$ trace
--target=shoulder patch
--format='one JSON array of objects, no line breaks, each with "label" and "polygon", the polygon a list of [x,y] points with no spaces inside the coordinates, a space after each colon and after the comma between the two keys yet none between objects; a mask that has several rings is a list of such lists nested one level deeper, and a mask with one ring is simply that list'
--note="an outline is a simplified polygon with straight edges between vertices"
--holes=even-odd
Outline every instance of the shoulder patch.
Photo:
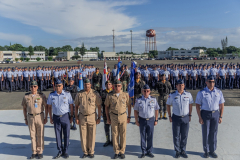
[{"label": "shoulder patch", "polygon": [[139,97],[136,98],[139,99],[143,96],[139,96]]},{"label": "shoulder patch", "polygon": [[29,92],[24,95],[30,95],[32,93]]},{"label": "shoulder patch", "polygon": [[157,98],[151,95],[149,96],[152,98]]},{"label": "shoulder patch", "polygon": [[51,94],[55,92],[56,91],[52,91],[52,92],[49,93]]},{"label": "shoulder patch", "polygon": [[69,91],[63,90],[67,93],[71,93]]},{"label": "shoulder patch", "polygon": [[185,91],[186,93],[190,93],[191,92]]}]

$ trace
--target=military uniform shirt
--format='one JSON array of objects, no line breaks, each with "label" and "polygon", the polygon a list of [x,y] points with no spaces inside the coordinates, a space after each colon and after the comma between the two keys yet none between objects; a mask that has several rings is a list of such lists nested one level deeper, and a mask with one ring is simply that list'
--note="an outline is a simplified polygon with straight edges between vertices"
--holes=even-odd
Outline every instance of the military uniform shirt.
[{"label": "military uniform shirt", "polygon": [[186,91],[183,92],[182,95],[177,91],[174,92],[169,95],[169,96],[166,104],[168,105],[172,105],[172,110],[173,114],[177,115],[178,116],[185,116],[189,114],[189,104],[192,104],[193,103],[193,99],[191,93]]},{"label": "military uniform shirt", "polygon": [[217,72],[218,74],[218,69],[214,68],[210,69],[210,74],[216,76]]},{"label": "military uniform shirt", "polygon": [[29,77],[29,71],[24,71],[23,74],[24,77],[27,78]]},{"label": "military uniform shirt", "polygon": [[222,70],[219,70],[218,74],[221,76],[225,76],[226,72],[226,70],[224,69],[220,69]]},{"label": "military uniform shirt", "polygon": [[59,77],[59,73],[60,72],[56,71],[52,74],[54,74],[54,78],[58,78]]},{"label": "military uniform shirt", "polygon": [[7,71],[3,71],[3,76],[6,77],[6,75]]},{"label": "military uniform shirt", "polygon": [[239,68],[236,72],[237,76],[240,76],[240,70]]},{"label": "military uniform shirt", "polygon": [[33,77],[33,71],[29,71],[30,78],[31,77]]},{"label": "military uniform shirt", "polygon": [[36,73],[37,73],[37,77],[42,77],[42,75],[43,71],[41,70],[37,70]]},{"label": "military uniform shirt", "polygon": [[208,73],[208,71],[206,70],[202,70],[201,72],[201,76],[205,76],[206,77]]},{"label": "military uniform shirt", "polygon": [[[22,106],[28,110],[26,111],[30,114],[38,114],[44,111],[44,106],[46,106],[46,96],[43,94],[36,94],[34,95],[30,93],[26,94],[25,95],[23,98],[22,102]],[[37,105],[37,107],[35,107],[35,102]]]},{"label": "military uniform shirt", "polygon": [[139,98],[137,98],[134,106],[134,110],[137,110],[139,112],[139,116],[143,118],[151,118],[155,116],[155,110],[159,110],[160,108],[157,102],[156,98],[149,95],[148,98],[146,98],[143,96],[142,96]]},{"label": "military uniform shirt", "polygon": [[33,74],[35,78],[36,76],[36,71],[33,71]]},{"label": "military uniform shirt", "polygon": [[192,77],[196,77],[197,73],[197,70],[193,70],[192,69],[191,74]]},{"label": "military uniform shirt", "polygon": [[235,75],[236,71],[237,70],[231,69],[229,69],[228,72],[229,75]]},{"label": "military uniform shirt", "polygon": [[[3,75],[3,72],[0,71],[0,79]],[[3,79],[1,79],[0,80],[1,81]]]},{"label": "military uniform shirt", "polygon": [[82,71],[82,77],[86,77],[87,76],[87,72],[85,71],[86,70]]},{"label": "military uniform shirt", "polygon": [[[17,78],[18,76],[18,71],[15,70],[13,73],[14,77]],[[0,75],[0,77],[1,77],[1,76]]]},{"label": "military uniform shirt", "polygon": [[11,71],[8,72],[7,70],[6,75],[7,78],[12,78],[13,74],[13,72]]},{"label": "military uniform shirt", "polygon": [[68,77],[71,78],[73,77],[73,72],[68,72]]},{"label": "military uniform shirt", "polygon": [[159,73],[157,70],[153,70],[151,73],[152,76],[154,77],[158,77]]},{"label": "military uniform shirt", "polygon": [[221,90],[220,90],[215,87],[214,87],[213,91],[211,91],[207,88],[209,87],[205,87],[204,89],[198,92],[195,103],[201,105],[201,110],[214,111],[219,109],[219,104],[221,104],[225,102],[223,95]]},{"label": "military uniform shirt", "polygon": [[188,72],[187,70],[183,71],[185,70],[181,71],[180,73],[182,76],[186,76]]},{"label": "military uniform shirt", "polygon": [[45,70],[43,70],[43,76],[46,77],[47,75],[47,71]]},{"label": "military uniform shirt", "polygon": [[177,77],[179,75],[179,71],[178,70],[174,70],[170,73],[172,73],[172,76]]},{"label": "military uniform shirt", "polygon": [[113,69],[112,72],[114,77],[115,77],[117,73],[117,69]]},{"label": "military uniform shirt", "polygon": [[22,71],[18,71],[18,77],[20,77],[24,74],[23,73]]},{"label": "military uniform shirt", "polygon": [[162,74],[166,74],[165,75],[167,79],[170,74],[170,72],[166,70],[167,71],[163,71]]},{"label": "military uniform shirt", "polygon": [[149,70],[143,70],[142,73],[144,77],[148,77],[150,73]]},{"label": "military uniform shirt", "polygon": [[73,100],[71,95],[70,93],[63,90],[62,89],[62,93],[61,94],[57,94],[56,90],[55,92],[51,92],[48,98],[47,104],[50,105],[52,105],[52,110],[53,114],[58,115],[64,115],[64,114],[69,112],[69,105],[72,104],[73,104]]}]

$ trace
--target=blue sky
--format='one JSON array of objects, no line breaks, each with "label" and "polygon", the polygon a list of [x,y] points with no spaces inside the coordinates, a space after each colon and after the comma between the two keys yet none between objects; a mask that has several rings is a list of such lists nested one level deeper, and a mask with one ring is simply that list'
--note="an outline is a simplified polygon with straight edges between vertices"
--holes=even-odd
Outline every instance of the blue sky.
[{"label": "blue sky", "polygon": [[10,42],[23,44],[24,46],[33,45],[42,45],[48,47],[56,47],[69,44],[73,47],[80,46],[83,41],[88,48],[98,46],[101,50],[112,51],[112,29],[116,29],[116,51],[130,51],[130,34],[129,30],[133,30],[133,51],[139,53],[144,52],[145,46],[145,31],[148,29],[155,29],[157,34],[157,46],[158,50],[165,50],[169,47],[185,48],[189,49],[194,46],[221,47],[220,40],[228,36],[229,44],[240,48],[238,41],[240,34],[240,0],[151,0],[101,0],[97,1],[89,0],[35,0],[34,2],[31,0],[0,0],[0,46],[9,45]]}]

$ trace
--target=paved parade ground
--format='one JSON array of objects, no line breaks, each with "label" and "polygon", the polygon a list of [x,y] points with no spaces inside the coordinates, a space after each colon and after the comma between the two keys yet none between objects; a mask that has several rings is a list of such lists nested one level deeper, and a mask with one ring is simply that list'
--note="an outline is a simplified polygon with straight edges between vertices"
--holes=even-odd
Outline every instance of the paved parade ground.
[{"label": "paved parade ground", "polygon": [[[8,160],[17,159],[15,160],[27,159],[31,154],[31,145],[28,127],[24,124],[21,102],[23,97],[26,92],[17,91],[12,93],[0,92],[1,101],[0,104],[0,126],[1,130],[0,139],[0,160]],[[240,128],[239,124],[240,120],[240,90],[235,89],[231,90],[227,89],[222,92],[226,102],[223,117],[223,121],[221,125],[219,125],[218,146],[216,152],[221,160],[240,160],[240,135],[239,137]],[[174,159],[175,151],[174,153],[172,138],[171,123],[167,120],[161,120],[155,128],[154,135],[154,147],[153,154],[155,155],[155,159],[162,159],[167,160]],[[195,107],[193,107],[192,121],[190,125],[189,135],[187,147],[187,151],[190,160],[195,159],[202,159],[203,150],[202,147],[202,140],[201,127],[198,121]],[[141,156],[139,128],[131,123],[127,125],[127,138],[126,159],[137,159]],[[114,154],[112,146],[102,147],[105,141],[103,122],[102,120],[101,122],[97,127],[97,131],[95,153],[95,160],[111,159]],[[53,125],[49,124],[49,119],[45,129],[45,142],[44,159],[52,159],[57,153],[54,130]],[[69,151],[70,159],[79,159],[82,154],[83,154],[81,149],[79,127],[77,131],[71,131]],[[30,67],[41,65],[42,66],[54,66],[77,65],[77,61],[69,61],[65,62],[33,62],[13,64],[0,64],[1,67],[13,66]],[[137,61],[137,66],[140,64],[144,65],[149,64],[168,64],[172,63],[177,64],[182,64],[193,63],[200,64],[209,63],[211,64],[215,62],[210,60],[182,61],[178,60],[174,61],[153,60],[146,60],[142,61]],[[101,73],[103,69],[103,61],[87,61],[82,64],[94,64],[95,67],[99,67]],[[217,60],[216,63],[230,63],[232,62],[236,64],[239,60],[224,60],[226,61]],[[192,93],[194,101],[195,103],[196,95],[199,90],[187,90]],[[118,61],[107,61],[107,64],[112,70],[113,66]],[[123,61],[123,64],[127,64],[130,68],[131,61]],[[52,89],[43,92],[48,96]],[[134,121],[132,110],[132,117],[131,121]],[[154,92],[153,96],[157,96]],[[151,159],[147,157],[144,159]]]},{"label": "paved parade ground", "polygon": [[[24,160],[31,156],[31,143],[28,128],[24,123],[22,111],[18,110],[0,111],[0,126],[1,130],[0,139],[0,160]],[[240,117],[239,115],[240,111],[240,107],[226,107],[224,111],[222,124],[219,125],[218,140],[218,146],[216,152],[221,160],[240,160],[240,138],[239,133],[240,129],[239,125]],[[154,146],[153,153],[156,157],[153,159],[172,160],[175,154],[173,147],[171,124],[168,120],[161,120],[155,128],[154,131]],[[193,107],[192,121],[190,122],[189,137],[188,136],[187,153],[190,160],[201,160],[203,152],[202,145],[201,127],[198,121],[195,107]],[[139,159],[141,153],[139,128],[131,123],[127,125],[127,136],[126,159],[131,160]],[[103,120],[97,127],[95,154],[95,159],[98,160],[112,159],[114,154],[112,146],[102,147],[105,141]],[[44,159],[49,160],[53,158],[57,153],[54,130],[53,125],[50,124],[48,119],[48,123],[45,127],[45,148],[43,153]],[[83,154],[81,149],[79,128],[78,126],[76,131],[70,131],[70,142],[69,151],[70,159],[79,159]],[[131,121],[134,121],[133,114]],[[152,159],[147,157],[144,159]]]}]

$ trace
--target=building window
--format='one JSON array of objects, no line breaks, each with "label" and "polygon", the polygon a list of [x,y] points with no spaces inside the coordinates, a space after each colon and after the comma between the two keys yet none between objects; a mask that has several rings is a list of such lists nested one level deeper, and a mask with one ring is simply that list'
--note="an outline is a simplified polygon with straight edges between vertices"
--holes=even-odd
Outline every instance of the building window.
[{"label": "building window", "polygon": [[180,53],[184,53],[186,52],[182,52]]},{"label": "building window", "polygon": [[194,51],[194,53],[198,53],[198,51]]},{"label": "building window", "polygon": [[179,52],[174,52],[177,53]]},{"label": "building window", "polygon": [[191,51],[187,52],[190,53],[191,53]]},{"label": "building window", "polygon": [[12,56],[12,54],[4,54],[4,56]]}]

